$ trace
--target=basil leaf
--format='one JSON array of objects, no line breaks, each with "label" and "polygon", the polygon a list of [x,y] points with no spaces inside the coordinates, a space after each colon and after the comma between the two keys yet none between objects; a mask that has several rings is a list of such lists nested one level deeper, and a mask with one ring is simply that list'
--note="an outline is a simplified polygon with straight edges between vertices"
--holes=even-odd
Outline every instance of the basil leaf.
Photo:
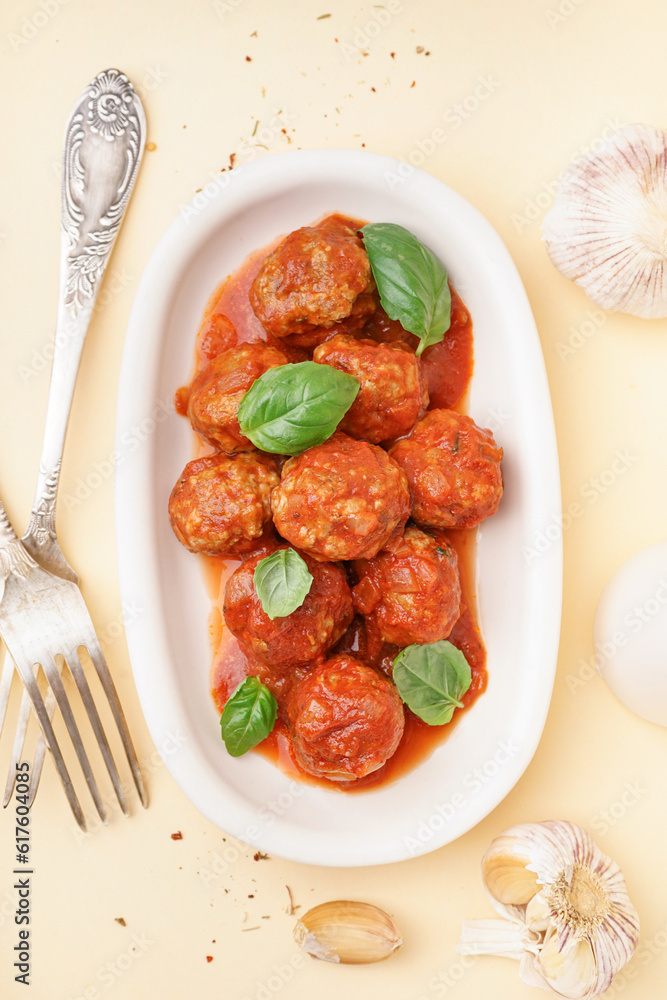
[{"label": "basil leaf", "polygon": [[398,320],[405,329],[417,336],[421,341],[415,353],[419,356],[427,346],[441,342],[451,323],[451,295],[444,266],[435,254],[404,227],[388,223],[365,225],[361,231],[383,308],[392,320]]},{"label": "basil leaf", "polygon": [[444,725],[452,719],[455,708],[462,707],[461,699],[472,683],[472,677],[470,667],[463,653],[449,642],[443,640],[430,644],[408,646],[398,654],[393,663],[393,678],[401,698],[413,712],[429,725]]},{"label": "basil leaf", "polygon": [[258,378],[241,400],[238,412],[238,418],[241,431],[258,448],[266,452],[295,455],[324,442],[332,435],[359,392],[360,384],[355,378],[328,365],[308,361],[296,364],[288,364],[271,369]]},{"label": "basil leaf", "polygon": [[292,548],[282,548],[259,561],[254,571],[253,578],[256,591],[264,611],[271,620],[288,616],[302,605],[311,588],[313,578],[303,558]]},{"label": "basil leaf", "polygon": [[225,705],[221,718],[221,734],[229,754],[234,757],[241,756],[265,739],[273,729],[277,716],[277,701],[271,691],[254,676],[247,676]]}]

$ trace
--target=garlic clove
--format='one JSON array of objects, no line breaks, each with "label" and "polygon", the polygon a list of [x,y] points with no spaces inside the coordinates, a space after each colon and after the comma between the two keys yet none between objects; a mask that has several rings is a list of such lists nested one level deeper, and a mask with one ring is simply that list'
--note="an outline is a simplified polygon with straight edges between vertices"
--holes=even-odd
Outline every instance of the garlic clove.
[{"label": "garlic clove", "polygon": [[621,311],[645,318],[667,317],[667,133],[643,124],[625,126],[609,136],[591,152],[578,157],[561,174],[553,206],[543,220],[543,235],[550,258],[559,271],[579,285],[593,302],[605,309]]},{"label": "garlic clove", "polygon": [[294,937],[298,945],[314,958],[335,963],[354,964],[372,963],[386,959],[403,944],[400,932],[391,918],[386,912],[368,903],[344,900],[322,903],[308,911],[295,926]]},{"label": "garlic clove", "polygon": [[495,900],[507,905],[523,905],[530,901],[540,888],[536,874],[528,868],[532,861],[522,841],[510,831],[495,838],[487,850],[482,860],[482,878],[487,889]]},{"label": "garlic clove", "polygon": [[546,982],[554,992],[568,1000],[582,1000],[589,995],[596,982],[597,974],[597,965],[592,947],[586,939],[573,940],[560,952],[558,936],[555,932],[547,935],[536,963]]},{"label": "garlic clove", "polygon": [[530,929],[536,932],[546,932],[551,925],[550,914],[550,908],[542,892],[538,892],[526,905],[525,916],[526,923]]}]

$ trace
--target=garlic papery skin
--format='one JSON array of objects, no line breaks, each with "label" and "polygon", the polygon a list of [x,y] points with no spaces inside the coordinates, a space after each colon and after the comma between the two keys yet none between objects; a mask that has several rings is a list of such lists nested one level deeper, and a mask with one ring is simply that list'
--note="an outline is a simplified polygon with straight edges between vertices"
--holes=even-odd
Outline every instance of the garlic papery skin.
[{"label": "garlic papery skin", "polygon": [[543,220],[542,230],[548,253],[557,269],[580,286],[593,302],[605,309],[625,312],[644,318],[667,317],[667,133],[644,124],[627,125],[611,134],[592,151],[575,159],[561,174],[553,206]]},{"label": "garlic papery skin", "polygon": [[[483,881],[495,910],[506,917],[506,921],[465,921],[457,950],[464,954],[497,954],[520,959],[520,977],[528,984],[542,987],[567,1000],[592,1000],[608,989],[615,975],[629,960],[636,949],[639,933],[639,918],[629,899],[621,871],[615,863],[601,852],[587,832],[575,824],[563,820],[513,826],[494,840],[481,860]],[[525,899],[530,880],[534,875],[535,891],[530,899]],[[524,871],[520,871],[521,858],[525,860]]]},{"label": "garlic papery skin", "polygon": [[371,904],[355,901],[337,900],[321,904],[308,911],[297,923],[294,930],[294,939],[300,947],[314,958],[334,963],[353,964],[366,964],[386,959],[403,944],[401,935],[393,920],[386,912]]}]

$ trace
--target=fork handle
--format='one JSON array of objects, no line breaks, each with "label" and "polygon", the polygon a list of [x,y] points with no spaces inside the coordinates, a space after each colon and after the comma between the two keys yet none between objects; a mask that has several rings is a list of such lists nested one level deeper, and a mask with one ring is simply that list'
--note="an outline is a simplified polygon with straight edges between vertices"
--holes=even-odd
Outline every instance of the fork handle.
[{"label": "fork handle", "polygon": [[142,105],[127,77],[114,68],[98,74],[79,97],[68,119],[64,140],[61,218],[62,222],[59,296],[54,353],[44,438],[37,487],[31,515],[23,540],[27,549],[47,569],[76,582],[76,575],[63,557],[57,542],[55,526],[55,508],[65,437],[80,360],[98,292],[134,183],[144,149],[146,126]]},{"label": "fork handle", "polygon": [[0,501],[0,601],[4,592],[4,583],[12,573],[24,578],[35,564],[16,534],[12,526],[1,500]]}]

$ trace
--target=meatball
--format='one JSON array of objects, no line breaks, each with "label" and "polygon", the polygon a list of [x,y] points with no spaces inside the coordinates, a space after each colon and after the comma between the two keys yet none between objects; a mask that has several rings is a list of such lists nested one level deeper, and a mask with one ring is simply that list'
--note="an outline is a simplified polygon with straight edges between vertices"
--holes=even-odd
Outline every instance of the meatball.
[{"label": "meatball", "polygon": [[403,539],[374,559],[356,564],[361,580],[352,592],[356,608],[368,617],[377,628],[382,641],[402,647],[415,643],[431,643],[448,637],[461,612],[461,594],[456,553],[444,538],[437,539],[413,527],[407,527]]},{"label": "meatball", "polygon": [[270,493],[279,484],[279,475],[274,461],[270,457],[254,453],[244,453],[235,456],[219,455],[205,457],[188,463],[171,494],[168,507],[171,524],[177,537],[190,551],[214,555],[243,553],[252,549],[270,522]]},{"label": "meatball", "polygon": [[241,434],[237,418],[238,407],[244,395],[257,378],[270,369],[286,364],[289,360],[282,351],[261,341],[249,343],[244,343],[226,350],[216,356],[196,375],[190,390],[188,406],[188,414],[194,428],[204,439],[229,454],[253,450],[253,444]]},{"label": "meatball", "polygon": [[226,586],[223,611],[226,624],[247,656],[283,673],[290,669],[304,665],[323,657],[345,632],[353,617],[352,599],[344,570],[338,565],[318,563],[301,553],[313,578],[311,588],[302,605],[288,616],[271,620],[263,609],[254,585],[254,571],[259,561],[267,555],[267,550],[251,557],[231,575]]},{"label": "meatball", "polygon": [[357,397],[339,425],[339,429],[355,438],[360,438],[376,444],[408,433],[428,406],[428,396],[419,360],[409,348],[401,343],[385,344],[340,333],[317,347],[313,356],[314,361],[331,366],[355,377],[361,386]]},{"label": "meatball", "polygon": [[280,484],[272,493],[272,509],[275,525],[282,536],[317,560],[330,561],[370,558],[376,555],[395,530],[403,528],[409,513],[409,494],[405,474],[382,448],[337,432],[328,440],[285,463]]},{"label": "meatball", "polygon": [[208,363],[219,354],[237,344],[237,338],[236,329],[228,317],[221,313],[214,312],[204,320],[197,336],[197,349],[200,357],[204,363]]},{"label": "meatball", "polygon": [[361,324],[366,316],[375,309],[374,286],[369,261],[361,240],[354,231],[352,220],[333,215],[314,227],[305,227],[292,232],[264,261],[250,288],[249,299],[255,314],[268,332],[279,338],[291,337],[292,342],[304,346],[314,346],[325,338],[329,329],[341,321],[351,318]]},{"label": "meatball", "polygon": [[450,410],[438,409],[429,412],[415,427],[409,436],[395,444],[389,453],[407,474],[412,504],[412,517],[421,526],[471,528],[496,512],[503,490],[501,468],[502,450],[496,444],[490,431],[477,426],[471,418]]},{"label": "meatball", "polygon": [[404,714],[401,700],[393,683],[356,659],[346,655],[338,655],[309,671],[293,688],[288,709],[292,735],[292,748],[298,764],[309,774],[339,782],[358,779],[380,768],[395,752],[400,742],[404,727]]}]

